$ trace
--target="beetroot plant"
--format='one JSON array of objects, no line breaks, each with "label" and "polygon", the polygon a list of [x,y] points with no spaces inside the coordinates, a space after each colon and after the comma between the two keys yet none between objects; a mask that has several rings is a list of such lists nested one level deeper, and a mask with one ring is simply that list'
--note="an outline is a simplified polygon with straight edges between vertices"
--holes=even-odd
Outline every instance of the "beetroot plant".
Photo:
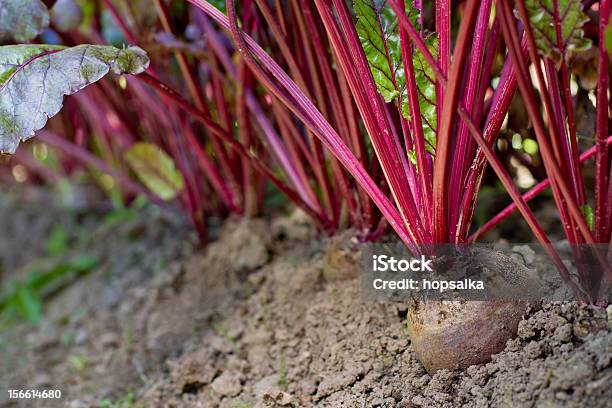
[{"label": "beetroot plant", "polygon": [[[525,67],[527,56],[545,60],[551,89],[538,85],[545,106],[550,102],[559,113],[546,118],[551,129],[548,142],[542,139],[541,154],[551,178],[543,183],[552,183],[558,168],[547,147],[554,143],[558,150],[565,149],[563,169],[570,172],[556,182],[567,187],[566,179],[575,179],[574,184],[580,187],[580,163],[595,153],[597,160],[596,200],[603,208],[602,191],[609,182],[607,155],[607,93],[607,52],[600,46],[599,88],[597,147],[580,157],[575,133],[567,63],[572,54],[591,46],[582,29],[586,17],[579,2],[567,2],[561,11],[554,7],[534,6],[525,11],[529,29],[506,39],[506,31],[512,33],[524,25],[512,13],[508,21],[502,20],[501,5],[492,13],[492,2],[466,2],[461,11],[461,22],[454,40],[454,52],[451,59],[451,29],[448,3],[435,2],[435,30],[430,32],[419,23],[424,20],[423,5],[402,4],[398,1],[355,1],[353,11],[342,1],[316,1],[314,5],[301,4],[304,14],[318,14],[321,22],[311,21],[310,32],[319,32],[324,27],[340,75],[344,77],[358,109],[389,191],[388,196],[373,181],[349,146],[290,76],[239,27],[234,2],[227,2],[227,18],[207,2],[193,0],[195,4],[208,13],[218,24],[231,32],[237,47],[261,83],[290,109],[329,149],[371,196],[408,247],[425,243],[464,242],[472,240],[468,234],[486,161],[490,162],[541,244],[549,240],[492,150],[519,82],[524,84],[526,106],[539,104],[531,80],[525,69],[517,70],[513,58],[506,58],[494,88],[492,67],[495,57],[508,51]],[[578,202],[571,194],[563,199],[568,208],[559,210],[565,226],[575,225],[574,231],[580,230],[580,242],[595,242],[588,226],[591,211],[584,194]],[[557,23],[561,38],[551,43],[552,33],[536,42],[532,37],[532,23],[540,32]],[[601,220],[592,224],[603,236],[600,242],[608,242],[605,208],[593,211]],[[499,43],[502,39],[511,46],[500,50]],[[604,17],[600,22],[600,31],[605,29],[607,22]],[[532,118],[536,129],[544,120]],[[562,189],[561,194],[571,193],[570,187]]]},{"label": "beetroot plant", "polygon": [[[332,54],[355,102],[385,182],[384,190],[375,183],[348,144],[312,102],[305,91],[240,26],[234,1],[227,0],[227,18],[205,1],[191,0],[221,26],[230,31],[237,48],[255,75],[268,91],[284,103],[348,170],[372,199],[407,246],[416,252],[425,243],[466,243],[486,162],[490,164],[534,234],[563,276],[576,292],[588,299],[594,279],[581,269],[578,282],[573,282],[566,267],[550,244],[550,240],[493,150],[493,146],[518,86],[536,134],[543,161],[568,240],[571,244],[609,242],[609,198],[609,172],[607,123],[609,119],[607,55],[603,46],[599,46],[595,190],[595,212],[586,201],[569,87],[570,79],[568,64],[572,54],[591,46],[582,29],[587,19],[580,1],[528,5],[519,0],[516,6],[517,19],[509,2],[499,2],[492,15],[492,1],[467,1],[463,7],[459,26],[451,48],[450,3],[441,1],[435,3],[435,29],[430,32],[422,26],[425,20],[423,4],[407,4],[401,1],[355,1],[351,10],[344,1],[314,1],[315,5],[301,4],[302,11],[319,15],[320,25],[310,24],[310,33],[324,27]],[[439,344],[468,344],[464,352],[474,356],[474,360],[428,362],[431,369],[467,365],[481,361],[506,342],[488,339],[497,346],[474,353],[473,334],[484,326],[494,333],[497,326],[517,328],[521,304],[505,304],[509,309],[497,314],[491,313],[492,305],[461,314],[441,305],[428,315],[436,315],[440,306],[452,317],[452,325],[461,327],[455,334],[441,333],[447,338]],[[496,88],[492,87],[492,64],[498,52],[500,36],[510,57],[505,60]],[[600,39],[607,24],[608,7],[603,1],[599,27]],[[595,250],[600,266],[609,274],[609,266],[604,254]],[[424,320],[428,312],[416,310],[412,322]],[[422,358],[429,361],[427,341],[423,341]],[[534,85],[527,67],[532,64],[536,80]],[[544,122],[539,109],[543,104],[546,117]],[[413,332],[417,344],[421,333]],[[546,67],[546,82],[541,68]]]},{"label": "beetroot plant", "polygon": [[[595,244],[610,244],[612,203],[609,55],[604,45],[609,36],[610,1],[566,0],[468,0],[454,4],[447,0],[294,0],[280,1],[252,0],[217,2],[151,0],[151,7],[134,8],[131,2],[105,0],[93,3],[93,16],[86,31],[56,17],[51,26],[63,45],[8,45],[0,48],[0,148],[12,152],[60,110],[63,95],[72,94],[110,72],[137,75],[119,80],[119,89],[104,81],[78,95],[75,103],[69,102],[67,140],[48,130],[40,131],[43,139],[62,148],[66,155],[115,175],[134,194],[144,189],[126,174],[134,173],[157,199],[179,197],[203,239],[206,235],[206,216],[234,213],[252,216],[263,212],[267,186],[272,185],[308,214],[322,231],[331,232],[354,226],[362,240],[376,240],[390,227],[413,253],[425,252],[433,244],[471,244],[517,209],[568,285],[586,302],[598,299],[601,280],[610,280],[609,255]],[[440,350],[446,345],[474,358],[450,357],[445,361],[420,353],[430,370],[482,362],[502,347],[517,325],[525,304],[488,304],[464,309],[454,304],[414,310],[413,323],[444,310],[450,316],[444,329],[425,337],[413,330],[413,343],[426,349],[434,334]],[[41,1],[0,1],[0,42],[26,42],[38,36],[50,23],[47,8]],[[581,266],[573,277],[551,243],[552,239],[526,203],[549,187],[574,259],[595,258],[604,277]],[[479,228],[473,227],[477,203],[489,166],[513,202]],[[596,124],[592,134],[581,134],[576,86],[586,71],[596,80],[591,102]],[[525,117],[519,140],[531,138],[539,152],[527,155],[502,149],[518,104]],[[541,163],[539,181],[528,191],[520,192],[507,165],[518,161],[523,168]],[[88,45],[106,42],[103,15],[130,46]],[[482,329],[492,335],[483,347],[474,345]],[[95,145],[84,140],[88,132],[95,133]],[[56,6],[73,7],[74,3],[57,1]]]}]

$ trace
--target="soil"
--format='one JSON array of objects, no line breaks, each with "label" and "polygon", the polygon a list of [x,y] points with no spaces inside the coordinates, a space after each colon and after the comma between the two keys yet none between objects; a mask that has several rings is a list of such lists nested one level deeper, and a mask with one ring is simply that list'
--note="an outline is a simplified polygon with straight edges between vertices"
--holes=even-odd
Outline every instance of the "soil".
[{"label": "soil", "polygon": [[[297,407],[521,407],[605,407],[612,401],[612,307],[602,308],[573,303],[549,303],[528,312],[519,325],[518,335],[489,363],[454,372],[444,370],[429,376],[413,353],[406,332],[406,304],[369,302],[362,300],[358,276],[359,244],[350,231],[331,238],[318,236],[300,212],[269,220],[226,221],[218,230],[218,238],[203,249],[198,248],[184,219],[148,207],[131,220],[111,225],[99,214],[74,214],[73,210],[35,204],[23,206],[24,198],[0,194],[0,259],[5,271],[3,283],[22,276],[27,265],[45,254],[40,238],[48,236],[54,224],[61,221],[74,237],[84,230],[95,238],[70,251],[90,254],[99,260],[98,266],[46,300],[43,323],[35,326],[19,322],[0,333],[0,407],[224,407],[228,408]],[[8,400],[5,389],[62,389],[63,397],[59,400]]]}]

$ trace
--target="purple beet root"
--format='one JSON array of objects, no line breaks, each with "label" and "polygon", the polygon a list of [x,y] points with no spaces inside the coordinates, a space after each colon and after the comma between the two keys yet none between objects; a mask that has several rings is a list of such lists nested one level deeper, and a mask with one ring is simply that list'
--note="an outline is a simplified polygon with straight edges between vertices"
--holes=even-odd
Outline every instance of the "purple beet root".
[{"label": "purple beet root", "polygon": [[526,302],[462,301],[421,301],[410,306],[408,313],[408,330],[414,352],[430,374],[442,369],[461,370],[471,365],[485,363],[491,360],[491,356],[503,350],[507,341],[516,335],[518,325],[528,307]]},{"label": "purple beet root", "polygon": [[[491,356],[503,350],[508,340],[516,336],[518,325],[530,305],[527,301],[520,300],[512,301],[494,295],[486,300],[469,301],[463,300],[426,300],[414,301],[409,305],[408,316],[408,330],[414,352],[430,374],[442,369],[461,370],[471,365],[486,363],[491,360]],[[510,292],[526,293],[538,285],[531,277],[528,269],[507,256],[493,251],[478,251],[477,265],[489,271],[496,281],[504,283]],[[504,292],[503,286],[497,286],[497,293]]]}]

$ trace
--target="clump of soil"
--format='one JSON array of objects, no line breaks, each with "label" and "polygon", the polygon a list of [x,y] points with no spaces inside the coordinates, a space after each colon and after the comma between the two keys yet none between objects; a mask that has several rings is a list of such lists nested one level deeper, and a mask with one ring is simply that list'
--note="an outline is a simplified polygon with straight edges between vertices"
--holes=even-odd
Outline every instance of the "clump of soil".
[{"label": "clump of soil", "polygon": [[[102,266],[49,301],[45,321],[40,328],[18,326],[13,333],[28,333],[18,345],[24,350],[7,380],[9,388],[62,388],[64,397],[58,406],[89,407],[129,399],[131,406],[154,407],[441,407],[536,406],[605,407],[612,397],[612,310],[573,303],[550,303],[530,312],[520,323],[518,336],[487,364],[470,367],[462,372],[441,371],[430,377],[412,351],[406,331],[407,308],[405,304],[366,302],[361,298],[358,275],[359,245],[350,231],[333,238],[318,237],[299,211],[290,216],[271,220],[246,220],[224,223],[217,240],[201,251],[181,250],[183,241],[177,235],[177,225],[170,222],[160,229],[156,220],[146,219],[141,226],[144,235],[157,228],[158,235],[137,245],[144,253],[140,260],[117,270],[121,275],[137,274],[138,281],[113,286],[116,302],[101,302],[103,284],[110,281]],[[124,248],[121,257],[130,257],[131,246],[126,243],[124,231],[116,231],[96,242],[96,247]],[[162,267],[151,269],[146,260],[149,253],[164,253]],[[81,293],[79,308],[68,300]],[[14,402],[0,400],[1,406],[16,406]],[[38,401],[40,407],[54,406],[48,401]],[[92,291],[87,281],[99,282]],[[68,314],[72,317],[64,321],[57,316]],[[72,333],[73,341],[61,340]],[[36,401],[27,401],[26,406],[35,406]]]}]

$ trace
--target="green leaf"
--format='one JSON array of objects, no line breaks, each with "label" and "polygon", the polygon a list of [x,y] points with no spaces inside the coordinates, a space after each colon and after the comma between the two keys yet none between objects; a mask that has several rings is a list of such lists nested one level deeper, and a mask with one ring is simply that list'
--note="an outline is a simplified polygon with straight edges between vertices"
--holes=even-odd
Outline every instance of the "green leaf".
[{"label": "green leaf", "polygon": [[80,255],[76,257],[76,258],[72,260],[70,265],[76,272],[81,273],[88,272],[94,268],[98,265],[98,261],[96,258],[86,255]]},{"label": "green leaf", "polygon": [[209,0],[209,4],[210,3],[221,12],[226,13],[226,4],[225,0]]},{"label": "green leaf", "polygon": [[148,143],[140,142],[135,144],[129,149],[125,155],[126,160],[139,179],[155,194],[163,200],[171,200],[175,198],[179,192],[183,189],[184,183],[182,175],[176,168],[172,159],[158,147]]},{"label": "green leaf", "polygon": [[403,69],[399,32],[397,19],[392,9],[385,0],[354,0],[354,9],[358,19],[356,28],[378,90],[387,103],[397,99],[403,92],[405,88],[405,76]]},{"label": "green leaf", "polygon": [[97,259],[87,255],[79,255],[68,262],[63,262],[52,265],[49,269],[33,269],[28,271],[27,275],[22,281],[14,282],[9,286],[11,289],[0,297],[0,316],[13,313],[17,313],[27,320],[32,323],[37,323],[43,318],[43,303],[44,297],[67,282],[67,279],[75,279],[75,275],[87,273],[98,265]]},{"label": "green leaf", "polygon": [[[591,45],[590,39],[584,37],[583,25],[590,20],[584,12],[581,0],[558,0],[558,14],[555,13],[554,0],[527,0],[525,2],[536,41],[540,53],[558,64],[565,58],[566,59],[574,52],[587,50]],[[555,15],[559,16],[560,24],[560,41],[558,41],[557,32],[555,25]]]},{"label": "green leaf", "polygon": [[21,316],[30,322],[35,324],[39,323],[42,318],[42,302],[39,296],[27,286],[20,285],[16,288],[14,301],[13,303],[16,307]]},{"label": "green leaf", "polygon": [[38,36],[49,24],[49,15],[46,5],[40,0],[0,0],[0,42],[14,41],[19,42],[26,42]]},{"label": "green leaf", "polygon": [[605,46],[607,51],[610,56],[612,56],[612,22],[611,22],[606,26],[605,33]]},{"label": "green leaf", "polygon": [[71,365],[73,369],[79,372],[83,371],[87,366],[88,363],[86,358],[82,356],[75,355],[71,355],[67,357],[66,361]]},{"label": "green leaf", "polygon": [[[426,143],[426,150],[432,154],[436,153],[435,152],[437,129],[436,96],[435,81],[435,75],[432,68],[425,60],[421,52],[415,49],[414,57],[415,80],[419,96],[419,104],[423,125],[423,131]],[[432,55],[437,55],[438,49],[438,38],[434,35],[430,35],[424,40],[427,46]],[[402,105],[402,110],[405,117],[409,119],[409,105],[406,98]]]},{"label": "green leaf", "polygon": [[587,204],[588,205],[584,205],[581,207],[581,211],[585,219],[590,230],[593,231],[594,229],[594,212],[592,207]]},{"label": "green leaf", "polygon": [[[401,100],[402,115],[406,118],[410,118],[405,71],[402,58],[399,28],[396,15],[386,0],[354,0],[354,9],[358,19],[356,28],[378,90],[386,102]],[[433,71],[419,51],[415,50],[413,56],[416,83],[419,94],[419,105],[422,117],[423,128],[427,149],[432,155],[435,151],[436,139],[436,99],[434,75]],[[418,21],[419,11],[414,7],[412,1],[407,1],[407,16],[416,29],[421,30]],[[425,38],[426,44],[433,55],[437,55],[437,37],[432,34]]]},{"label": "green leaf", "polygon": [[533,139],[526,138],[528,139],[524,139],[522,144],[523,150],[527,153],[531,155],[534,155],[538,153],[539,149],[537,142]]},{"label": "green leaf", "polygon": [[410,161],[414,166],[418,167],[418,164],[416,155],[416,151],[413,149],[414,150],[409,150],[407,153],[407,155]]},{"label": "green leaf", "polygon": [[68,236],[65,230],[61,225],[56,225],[53,229],[50,236],[47,240],[46,245],[47,254],[51,256],[55,256],[59,255],[64,252],[68,249]]},{"label": "green leaf", "polygon": [[149,60],[144,50],[137,47],[131,47],[120,49],[111,46],[81,45],[71,48],[43,45],[14,45],[0,47],[0,152],[14,153],[20,141],[24,141],[32,137],[36,131],[44,127],[48,119],[57,114],[62,106],[63,96],[73,94],[103,77],[111,70],[117,74],[139,74],[148,67]]}]

